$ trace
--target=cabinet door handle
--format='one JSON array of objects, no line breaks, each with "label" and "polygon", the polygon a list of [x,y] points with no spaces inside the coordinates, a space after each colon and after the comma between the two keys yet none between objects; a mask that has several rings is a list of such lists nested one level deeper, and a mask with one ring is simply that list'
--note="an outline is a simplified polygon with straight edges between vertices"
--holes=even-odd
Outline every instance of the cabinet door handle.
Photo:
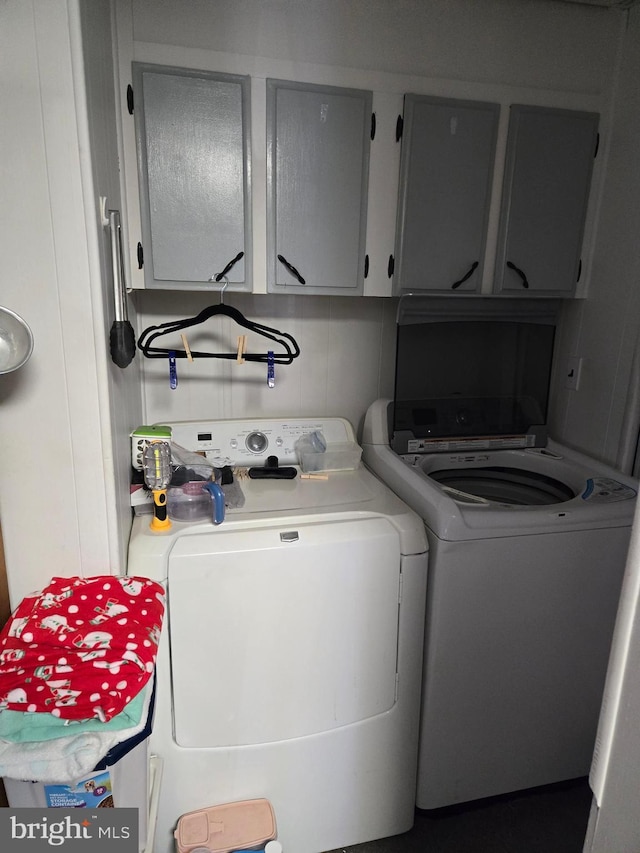
[{"label": "cabinet door handle", "polygon": [[289,262],[286,259],[283,255],[279,254],[278,253],[277,258],[286,268],[301,284],[305,285],[306,281],[301,275],[297,269]]},{"label": "cabinet door handle", "polygon": [[529,287],[529,283],[527,278],[524,272],[511,262],[507,261],[506,265],[515,272],[521,278],[523,287],[527,289]]},{"label": "cabinet door handle", "polygon": [[480,263],[476,260],[471,266],[467,273],[460,279],[451,285],[451,289],[456,289],[462,284],[469,279]]},{"label": "cabinet door handle", "polygon": [[244,255],[244,251],[240,251],[231,261],[230,260],[221,272],[217,274],[213,277],[215,282],[219,282]]}]

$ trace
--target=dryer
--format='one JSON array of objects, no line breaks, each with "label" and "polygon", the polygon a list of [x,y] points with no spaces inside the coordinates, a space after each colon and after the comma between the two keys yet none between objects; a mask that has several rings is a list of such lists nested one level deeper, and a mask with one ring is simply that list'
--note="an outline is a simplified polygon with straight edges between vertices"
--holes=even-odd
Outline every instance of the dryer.
[{"label": "dryer", "polygon": [[[156,714],[149,746],[165,762],[154,853],[173,851],[172,832],[181,813],[217,804],[264,797],[272,803],[283,848],[298,853],[316,853],[406,831],[412,826],[414,815],[423,633],[428,550],[423,521],[361,464],[356,470],[330,472],[325,479],[240,479],[244,506],[228,510],[223,524],[175,522],[167,533],[152,532],[147,515],[136,516],[130,538],[128,572],[157,579],[167,587],[168,615],[158,657]],[[173,441],[185,448],[203,453],[218,466],[261,466],[275,453],[281,465],[296,465],[295,442],[302,435],[320,430],[329,444],[355,441],[350,423],[337,418],[171,423]]]},{"label": "dryer", "polygon": [[[611,640],[635,506],[637,481],[547,438],[545,421],[555,315],[548,302],[480,299],[467,301],[423,300],[415,309],[400,306],[396,400],[377,400],[366,413],[362,443],[364,463],[425,519],[430,550],[417,799],[418,808],[430,809],[587,775],[591,761]],[[409,346],[403,349],[403,322],[409,322]],[[435,361],[432,338],[436,341],[441,356]]]}]

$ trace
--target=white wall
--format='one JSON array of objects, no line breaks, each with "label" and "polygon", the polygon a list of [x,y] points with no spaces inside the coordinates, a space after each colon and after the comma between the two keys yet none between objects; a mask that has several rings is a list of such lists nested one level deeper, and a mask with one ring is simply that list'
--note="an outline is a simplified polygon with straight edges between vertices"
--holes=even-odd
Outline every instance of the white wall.
[{"label": "white wall", "polygon": [[631,365],[640,327],[640,215],[640,85],[640,7],[630,9],[621,45],[613,124],[608,144],[608,163],[595,249],[589,298],[566,306],[563,351],[566,355],[583,356],[584,364],[579,391],[564,391],[560,379],[556,404],[556,429],[571,444],[595,456],[614,463],[626,438],[622,433],[625,423],[637,432],[639,412],[632,412],[624,419],[629,394],[637,395],[637,389],[630,389]]},{"label": "white wall", "polygon": [[352,0],[154,0],[132,0],[134,37],[138,41],[290,61],[294,65],[315,63],[451,80],[468,81],[574,92],[601,92],[614,60],[618,14],[614,11],[560,3],[549,0]]},{"label": "white wall", "polygon": [[[0,378],[0,508],[12,606],[29,592],[42,587],[53,575],[98,574],[120,568],[112,452],[109,434],[109,404],[106,379],[105,322],[96,220],[89,159],[88,120],[84,109],[78,3],[73,0],[8,0],[0,5],[0,112],[1,156],[0,194],[2,198],[0,303],[22,314],[33,330],[36,345],[30,362],[18,372]],[[92,0],[98,9],[110,16],[107,0]],[[95,35],[109,43],[109,29]]]},{"label": "white wall", "polygon": [[[109,511],[106,520],[109,526],[112,572],[124,571],[131,515],[129,499],[130,469],[130,433],[142,420],[140,355],[125,369],[118,368],[108,356],[108,346],[104,337],[113,322],[115,311],[109,235],[103,224],[100,200],[104,199],[104,209],[122,210],[119,151],[113,44],[110,37],[112,21],[109,0],[81,0],[82,67],[77,69],[76,87],[84,80],[86,92],[81,101],[86,104],[87,143],[90,154],[84,168],[86,226],[90,255],[96,267],[93,278],[93,295],[97,358],[101,371],[99,390],[101,394],[101,426],[103,433],[103,452],[104,480]],[[129,310],[132,326],[136,326],[135,305],[130,301]]]},{"label": "white wall", "polygon": [[[350,297],[302,297],[275,295],[232,294],[224,299],[254,321],[293,335],[302,353],[291,365],[276,366],[275,389],[267,388],[265,365],[210,359],[178,360],[178,388],[170,391],[167,360],[148,359],[144,364],[144,394],[146,423],[168,420],[257,417],[261,415],[279,417],[329,415],[346,417],[358,430],[369,403],[378,397],[392,394],[395,351],[395,312],[397,300]],[[146,292],[137,296],[143,322],[148,325],[194,315],[207,306],[218,302],[217,295],[195,294]],[[225,319],[216,318],[187,333],[190,347],[198,351],[235,352],[237,347],[237,335],[248,331]],[[256,334],[248,332],[247,352],[264,352],[271,347]],[[170,346],[171,340],[181,348],[178,335],[154,342],[159,346]]]}]

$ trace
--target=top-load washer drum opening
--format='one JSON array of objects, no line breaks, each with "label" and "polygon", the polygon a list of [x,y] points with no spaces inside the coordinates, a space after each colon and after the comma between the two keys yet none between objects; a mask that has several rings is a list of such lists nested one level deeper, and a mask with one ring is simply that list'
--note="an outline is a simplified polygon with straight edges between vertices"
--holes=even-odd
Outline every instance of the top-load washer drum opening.
[{"label": "top-load washer drum opening", "polygon": [[562,503],[573,499],[577,495],[568,485],[556,479],[535,471],[499,466],[485,466],[487,467],[446,469],[429,472],[429,476],[456,498],[464,500],[465,495],[478,499],[492,503],[506,504],[516,506],[541,506]]}]

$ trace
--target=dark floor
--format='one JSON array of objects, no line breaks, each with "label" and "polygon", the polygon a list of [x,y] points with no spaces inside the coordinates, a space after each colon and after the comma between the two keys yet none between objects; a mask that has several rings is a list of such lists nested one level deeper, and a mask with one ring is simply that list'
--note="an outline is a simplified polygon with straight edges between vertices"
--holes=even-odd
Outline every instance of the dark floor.
[{"label": "dark floor", "polygon": [[470,804],[429,812],[417,812],[413,829],[401,835],[336,850],[328,853],[582,853],[591,800],[591,792],[585,779],[489,799]]}]

